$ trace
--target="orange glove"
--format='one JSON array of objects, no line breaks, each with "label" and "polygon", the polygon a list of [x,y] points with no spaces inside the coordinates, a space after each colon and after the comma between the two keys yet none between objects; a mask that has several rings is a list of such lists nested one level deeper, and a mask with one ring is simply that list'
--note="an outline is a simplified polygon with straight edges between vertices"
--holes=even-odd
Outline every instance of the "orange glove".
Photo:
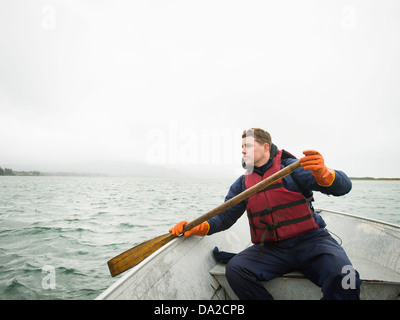
[{"label": "orange glove", "polygon": [[313,150],[307,150],[302,152],[305,156],[300,159],[300,163],[302,167],[306,170],[310,170],[316,181],[320,186],[327,187],[331,186],[335,178],[335,171],[332,169],[326,167],[324,163],[324,159],[321,154],[317,151]]},{"label": "orange glove", "polygon": [[[193,235],[204,236],[208,233],[210,227],[208,222],[204,222],[199,225],[185,232],[184,235],[186,237]],[[183,232],[183,227],[189,222],[185,221],[181,221],[169,230],[173,235],[178,236]]]}]

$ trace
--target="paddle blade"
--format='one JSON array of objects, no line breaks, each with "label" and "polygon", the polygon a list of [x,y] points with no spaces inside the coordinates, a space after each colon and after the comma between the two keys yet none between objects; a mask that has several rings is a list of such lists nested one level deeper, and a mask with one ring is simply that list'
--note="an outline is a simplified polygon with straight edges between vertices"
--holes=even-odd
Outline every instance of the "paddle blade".
[{"label": "paddle blade", "polygon": [[113,258],[107,262],[112,278],[131,268],[135,266],[145,259],[160,248],[172,240],[177,237],[169,233],[157,237],[142,243],[124,252]]}]

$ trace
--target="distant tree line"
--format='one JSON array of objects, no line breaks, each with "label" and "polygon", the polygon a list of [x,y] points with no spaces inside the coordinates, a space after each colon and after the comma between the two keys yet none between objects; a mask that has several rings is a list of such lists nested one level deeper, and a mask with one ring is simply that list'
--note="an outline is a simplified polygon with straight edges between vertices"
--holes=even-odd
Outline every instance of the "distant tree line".
[{"label": "distant tree line", "polygon": [[4,169],[0,167],[0,176],[39,176],[40,174],[40,172],[36,171],[13,171],[12,169],[8,168],[4,168]]},{"label": "distant tree line", "polygon": [[15,175],[12,169],[7,168],[3,169],[0,166],[0,177],[1,175],[10,176]]}]

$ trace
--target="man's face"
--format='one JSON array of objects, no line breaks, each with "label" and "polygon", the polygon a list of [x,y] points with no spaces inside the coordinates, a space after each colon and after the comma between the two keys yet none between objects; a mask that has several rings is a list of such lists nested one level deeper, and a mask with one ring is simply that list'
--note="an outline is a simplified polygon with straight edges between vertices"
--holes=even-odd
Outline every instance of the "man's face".
[{"label": "man's face", "polygon": [[265,164],[269,159],[270,155],[269,150],[269,146],[267,143],[261,144],[254,140],[254,137],[250,136],[242,139],[242,152],[244,160],[247,166],[254,166],[259,167]]}]

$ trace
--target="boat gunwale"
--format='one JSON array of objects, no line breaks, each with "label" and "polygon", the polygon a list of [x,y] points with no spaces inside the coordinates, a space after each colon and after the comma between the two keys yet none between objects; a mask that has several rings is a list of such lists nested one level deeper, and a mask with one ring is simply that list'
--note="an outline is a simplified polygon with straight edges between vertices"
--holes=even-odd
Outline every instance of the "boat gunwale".
[{"label": "boat gunwale", "polygon": [[315,212],[319,214],[322,213],[322,217],[323,217],[323,213],[324,211],[327,212],[341,215],[354,218],[361,220],[366,220],[366,221],[375,223],[385,225],[399,229],[400,229],[400,225],[379,220],[363,216],[356,215],[352,214],[345,213],[337,211],[329,210],[321,208],[315,208]]}]

